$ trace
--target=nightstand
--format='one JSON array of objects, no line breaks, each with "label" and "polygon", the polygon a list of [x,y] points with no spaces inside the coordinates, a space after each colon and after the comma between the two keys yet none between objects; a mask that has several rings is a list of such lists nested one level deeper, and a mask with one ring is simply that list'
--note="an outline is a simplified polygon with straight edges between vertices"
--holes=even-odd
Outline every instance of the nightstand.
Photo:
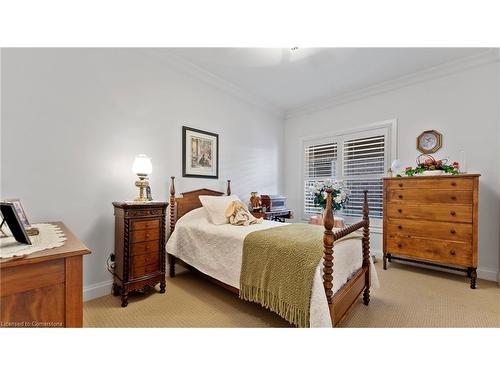
[{"label": "nightstand", "polygon": [[257,218],[262,218],[266,220],[271,220],[281,222],[285,222],[285,219],[292,219],[293,215],[292,211],[288,210],[281,210],[279,211],[268,211],[264,212],[260,211],[251,212],[252,215]]},{"label": "nightstand", "polygon": [[128,293],[132,291],[140,291],[144,292],[153,288],[156,284],[160,283],[160,293],[165,293],[166,284],[165,277],[166,209],[169,203],[163,202],[113,202],[115,219],[115,264],[113,290],[115,296],[121,295],[122,307],[126,307],[128,303]]}]

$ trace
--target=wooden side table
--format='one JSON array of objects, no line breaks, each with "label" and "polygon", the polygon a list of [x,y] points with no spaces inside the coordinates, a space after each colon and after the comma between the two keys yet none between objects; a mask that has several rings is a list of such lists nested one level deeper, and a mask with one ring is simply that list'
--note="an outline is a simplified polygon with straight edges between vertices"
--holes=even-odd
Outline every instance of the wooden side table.
[{"label": "wooden side table", "polygon": [[160,293],[165,293],[166,284],[165,273],[166,214],[167,202],[151,202],[113,202],[115,218],[115,265],[113,291],[114,296],[121,295],[122,307],[126,307],[128,303],[128,292],[133,291],[145,291],[152,288],[160,282]]},{"label": "wooden side table", "polygon": [[23,257],[15,258],[0,259],[0,327],[83,327],[83,296],[82,257],[91,253],[84,244],[61,222],[54,222],[64,233],[66,237],[64,245],[56,248],[39,251]]}]

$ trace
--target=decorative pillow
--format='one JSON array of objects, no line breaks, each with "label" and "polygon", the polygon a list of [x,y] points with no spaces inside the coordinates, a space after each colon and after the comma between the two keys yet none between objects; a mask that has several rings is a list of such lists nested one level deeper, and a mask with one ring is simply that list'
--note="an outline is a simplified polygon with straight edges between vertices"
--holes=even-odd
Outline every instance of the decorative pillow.
[{"label": "decorative pillow", "polygon": [[225,196],[212,196],[201,195],[199,198],[201,202],[203,207],[206,209],[211,222],[217,225],[228,224],[229,222],[228,218],[225,215],[225,211],[231,202],[239,199],[237,195]]}]

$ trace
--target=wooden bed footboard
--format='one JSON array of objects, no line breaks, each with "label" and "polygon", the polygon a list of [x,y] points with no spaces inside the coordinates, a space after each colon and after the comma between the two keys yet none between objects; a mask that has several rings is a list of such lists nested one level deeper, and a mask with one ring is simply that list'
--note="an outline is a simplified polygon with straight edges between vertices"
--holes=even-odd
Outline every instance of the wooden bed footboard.
[{"label": "wooden bed footboard", "polygon": [[[370,266],[369,215],[367,191],[364,192],[363,216],[362,220],[335,232],[332,231],[334,223],[333,212],[331,207],[332,197],[332,190],[327,190],[327,201],[324,216],[324,229],[323,242],[324,246],[323,263],[323,283],[333,326],[337,326],[362,293],[364,305],[368,305],[370,300]],[[334,246],[335,241],[359,229],[363,229],[362,248],[362,266],[334,295],[333,290]],[[231,194],[230,180],[227,181],[227,192],[223,193],[209,189],[201,189],[183,193],[179,197],[175,197],[174,177],[171,177],[169,213],[169,238],[174,230],[177,220],[191,210],[201,207],[199,196],[204,195],[222,196]],[[175,266],[177,262],[189,269],[198,272],[210,280],[234,293],[239,293],[238,289],[214,279],[206,275],[172,255],[168,253],[169,273],[171,278],[175,277]]]}]

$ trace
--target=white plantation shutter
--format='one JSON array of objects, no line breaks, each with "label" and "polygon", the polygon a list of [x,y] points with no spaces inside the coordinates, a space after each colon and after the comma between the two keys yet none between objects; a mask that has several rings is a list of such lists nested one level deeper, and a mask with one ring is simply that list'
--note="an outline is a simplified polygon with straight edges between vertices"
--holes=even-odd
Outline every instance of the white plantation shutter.
[{"label": "white plantation shutter", "polygon": [[303,157],[304,163],[304,212],[303,219],[307,219],[312,215],[321,212],[321,208],[314,206],[313,197],[309,192],[309,188],[314,182],[329,179],[343,180],[346,188],[350,191],[349,201],[341,216],[352,217],[352,221],[362,215],[363,195],[364,190],[368,190],[370,217],[375,219],[375,226],[380,225],[383,214],[383,178],[386,170],[390,164],[391,140],[395,139],[395,127],[392,122],[387,122],[376,128],[317,139],[304,142],[304,153]]},{"label": "white plantation shutter", "polygon": [[382,210],[383,186],[382,179],[384,175],[386,162],[386,142],[384,134],[374,136],[346,139],[343,143],[343,179],[346,186],[351,192],[349,202],[343,213],[348,216],[362,216],[363,194],[364,190],[368,190],[368,194],[370,213],[370,217],[382,217]]},{"label": "white plantation shutter", "polygon": [[314,206],[314,197],[309,191],[310,187],[316,182],[332,178],[336,175],[337,162],[337,143],[333,142],[327,142],[323,141],[309,142],[304,148],[304,204],[304,214],[310,216],[320,212],[322,208]]}]

